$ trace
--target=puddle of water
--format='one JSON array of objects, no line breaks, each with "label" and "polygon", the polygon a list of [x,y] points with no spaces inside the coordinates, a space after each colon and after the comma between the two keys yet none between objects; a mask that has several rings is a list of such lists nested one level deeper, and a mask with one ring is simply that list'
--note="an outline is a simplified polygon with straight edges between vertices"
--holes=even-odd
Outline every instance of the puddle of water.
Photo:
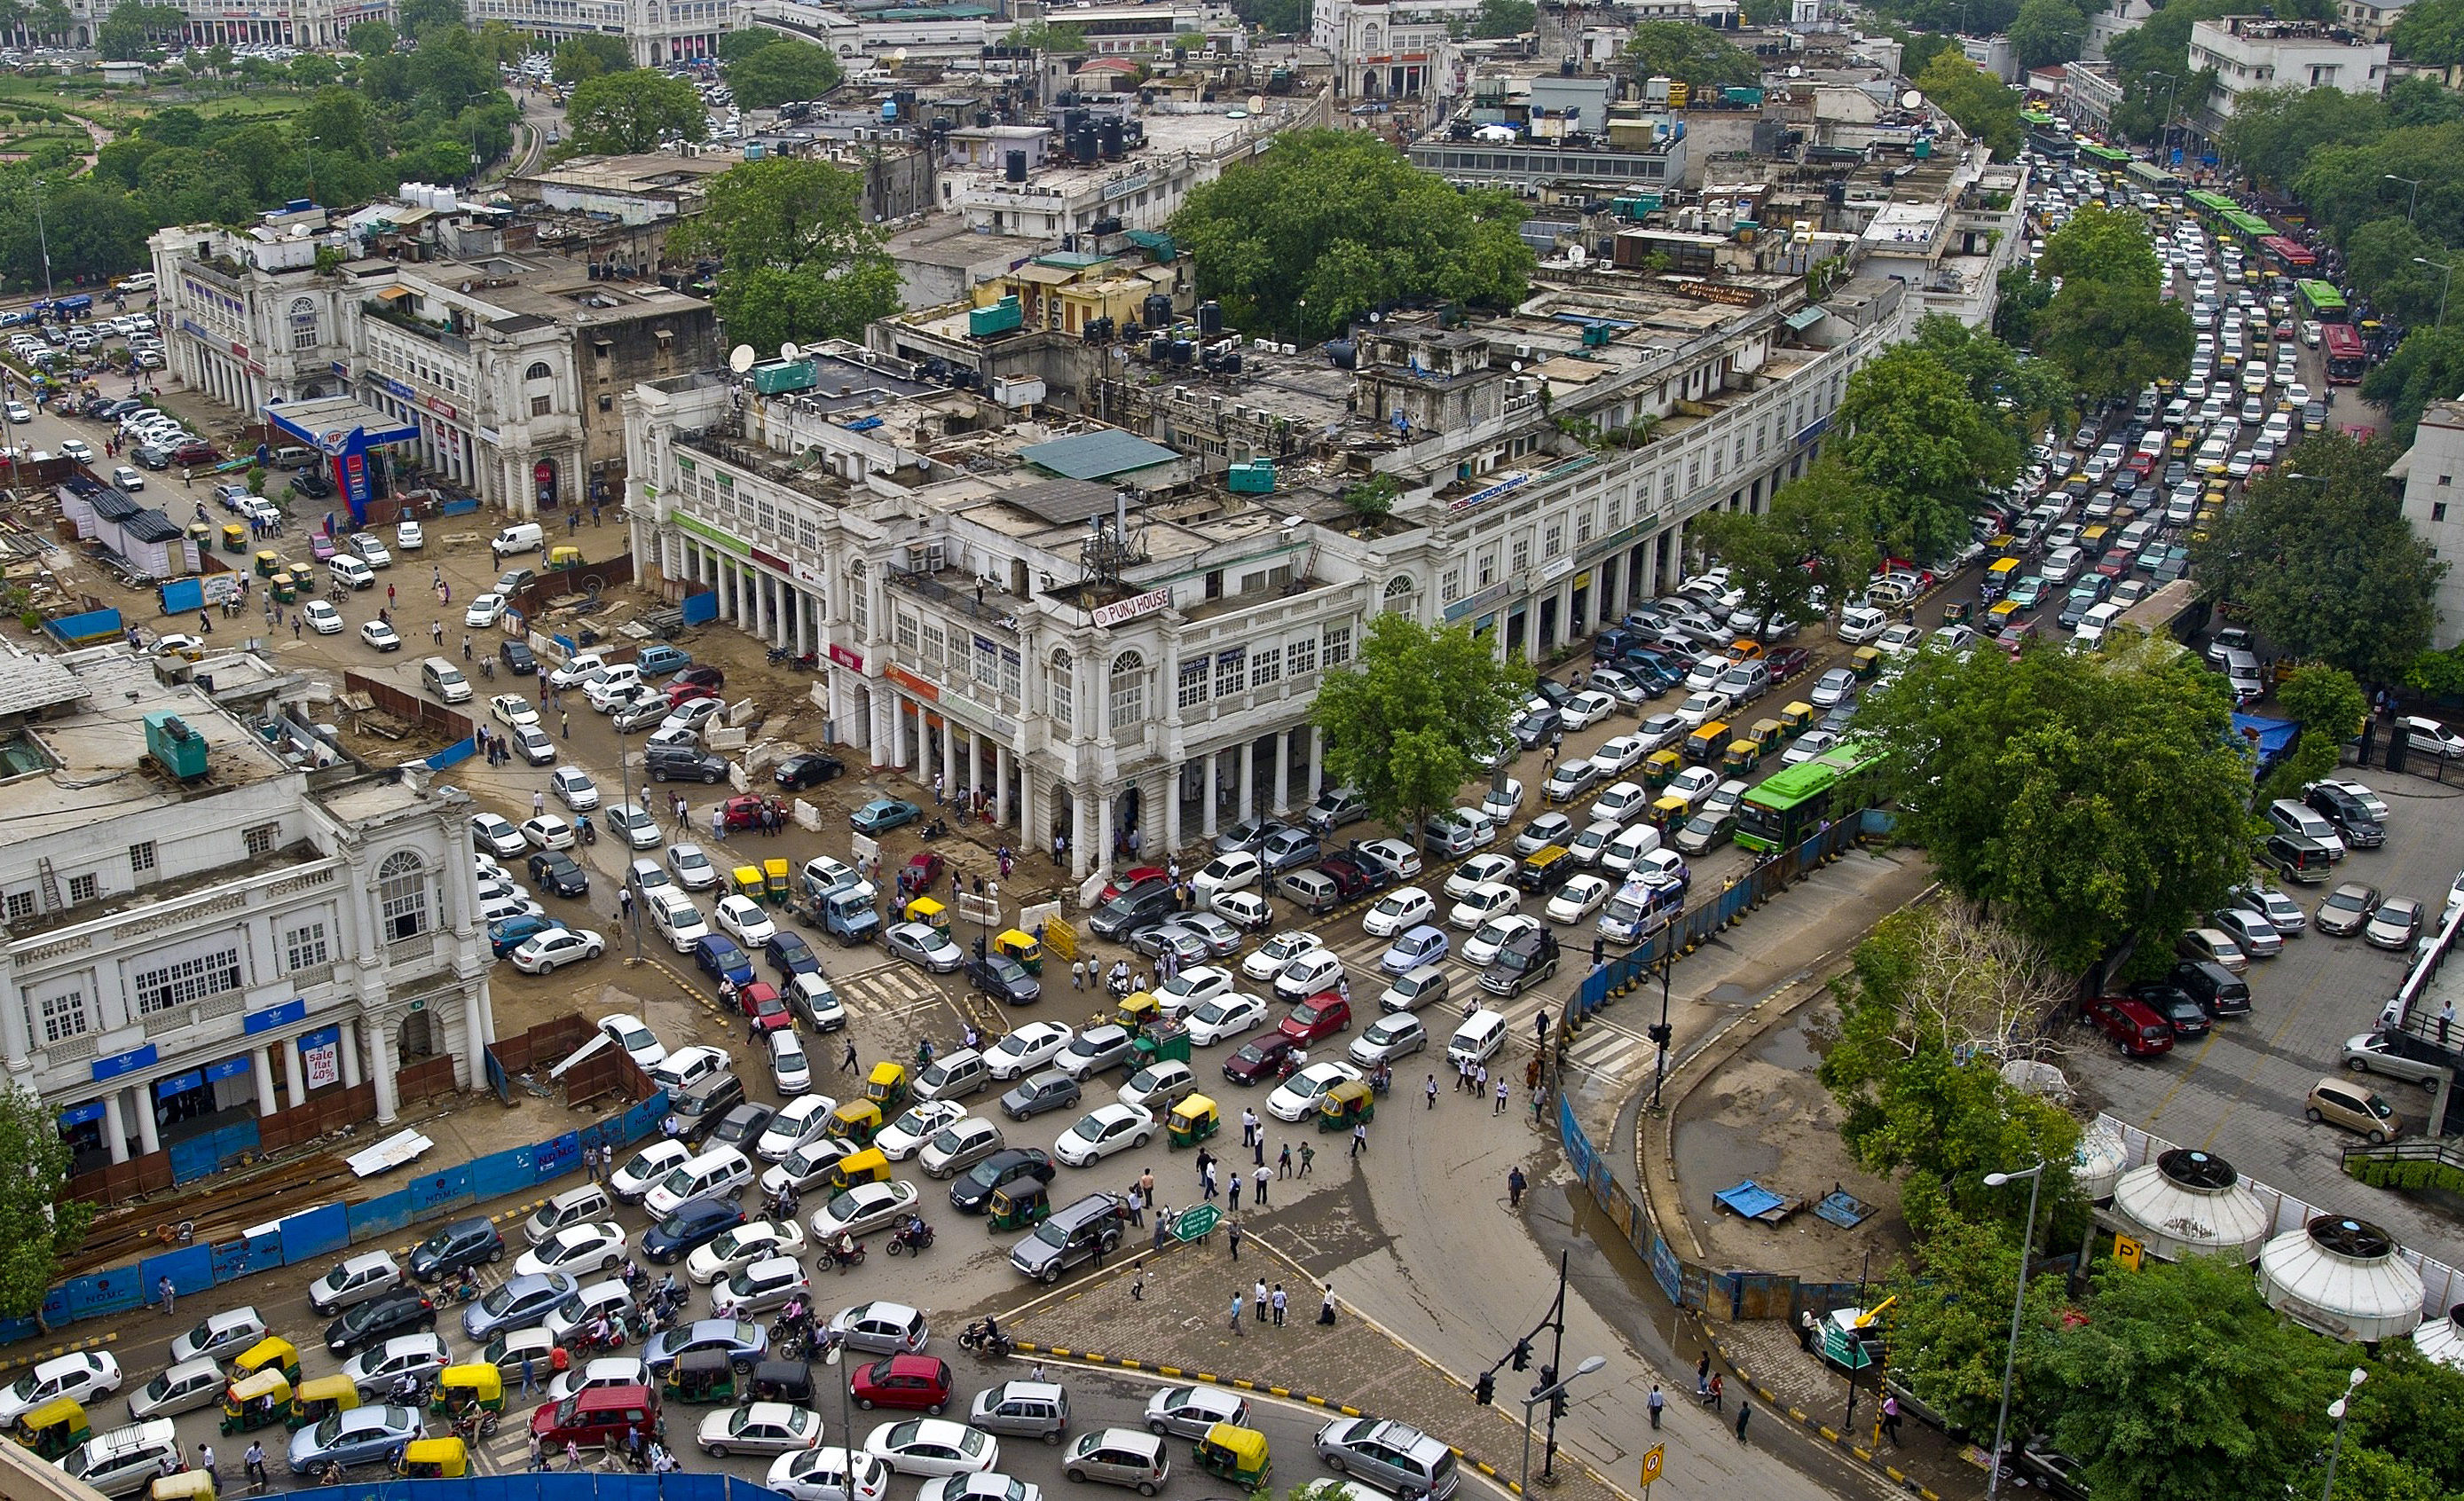
[{"label": "puddle of water", "polygon": [[1773,1028],[1754,1049],[1753,1056],[1781,1070],[1792,1073],[1813,1070],[1817,1064],[1818,1056],[1802,1026]]}]

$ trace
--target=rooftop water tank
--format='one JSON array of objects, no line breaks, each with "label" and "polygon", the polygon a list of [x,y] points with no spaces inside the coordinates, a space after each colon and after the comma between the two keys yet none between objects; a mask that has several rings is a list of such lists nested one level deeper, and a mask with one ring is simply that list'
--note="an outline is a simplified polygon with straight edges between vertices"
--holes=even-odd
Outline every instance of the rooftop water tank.
[{"label": "rooftop water tank", "polygon": [[2122,1176],[2114,1187],[2112,1208],[2152,1255],[2169,1261],[2194,1254],[2229,1254],[2244,1264],[2257,1254],[2273,1225],[2271,1216],[2227,1161],[2207,1152],[2177,1148]]},{"label": "rooftop water tank", "polygon": [[2318,1332],[2347,1340],[2372,1342],[2411,1333],[2423,1320],[2424,1283],[2417,1270],[2402,1258],[2394,1239],[2379,1226],[2348,1217],[2325,1215],[2268,1241],[2258,1256],[2262,1298],[2280,1313]]}]

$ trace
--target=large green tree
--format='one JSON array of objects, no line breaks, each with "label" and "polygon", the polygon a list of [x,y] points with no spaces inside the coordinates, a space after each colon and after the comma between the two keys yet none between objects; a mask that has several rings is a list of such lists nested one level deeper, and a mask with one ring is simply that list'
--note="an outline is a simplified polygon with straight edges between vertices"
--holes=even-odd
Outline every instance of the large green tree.
[{"label": "large green tree", "polygon": [[1946,555],[1968,538],[1969,519],[1987,488],[2006,485],[2014,477],[2021,449],[1993,412],[1971,400],[1965,379],[1936,353],[1916,343],[1894,345],[1850,376],[1835,423],[1841,434],[1832,445],[1875,496],[1877,535],[1895,553],[1923,559]]},{"label": "large green tree", "polygon": [[1995,161],[2009,161],[2017,155],[2024,139],[2018,116],[2024,97],[1972,62],[1960,51],[1940,52],[1913,79],[1917,88],[1972,137],[1988,144]]},{"label": "large green tree", "polygon": [[816,99],[837,85],[842,73],[834,56],[823,47],[773,34],[774,41],[724,65],[723,73],[739,105],[745,108],[771,108],[791,101]]},{"label": "large green tree", "polygon": [[[1913,1263],[1897,1271],[1883,1285],[1893,1299],[1889,1324],[1889,1371],[1953,1425],[1988,1443],[1998,1412],[2019,1259],[2016,1234],[2002,1221],[1982,1221],[1945,1211],[1915,1245]],[[2036,1272],[2033,1266],[2024,1327],[2038,1331],[2055,1326],[2067,1300],[2062,1276]],[[2027,1411],[2034,1367],[2014,1374],[2013,1410]],[[2003,1197],[2026,1200],[2026,1188],[2004,1188]]]},{"label": "large green tree", "polygon": [[465,26],[464,0],[402,0],[396,9],[403,34],[424,39],[431,33]]},{"label": "large green tree", "polygon": [[2114,400],[2131,395],[2161,380],[2181,381],[2188,373],[2196,337],[2188,312],[2176,301],[2164,299],[2156,290],[2145,286],[2081,281],[2067,281],[2034,321],[2035,353],[2065,369],[2078,392],[2094,400]]},{"label": "large green tree", "polygon": [[2362,396],[2387,407],[2392,424],[2390,437],[2399,446],[2409,446],[2418,421],[2431,401],[2451,400],[2464,388],[2464,318],[2450,326],[2416,327],[2409,332],[2391,356],[2366,372],[2361,387]]},{"label": "large green tree", "polygon": [[707,135],[707,115],[693,84],[649,69],[631,69],[583,79],[570,94],[567,108],[569,138],[579,150],[610,154],[632,154],[652,151],[671,133],[695,141]]},{"label": "large green tree", "polygon": [[2464,0],[2417,0],[2404,9],[2387,36],[2393,55],[2414,62],[2441,68],[2464,61]]},{"label": "large green tree", "polygon": [[1933,314],[1920,319],[1914,341],[1963,380],[1970,400],[2004,427],[2013,446],[2013,458],[2050,425],[2066,425],[2074,406],[2061,371],[2050,361],[2021,359],[2013,345],[1947,315]]},{"label": "large green tree", "polygon": [[555,50],[551,72],[556,81],[570,86],[593,77],[627,71],[634,67],[630,52],[623,38],[600,33],[583,33],[565,38]]},{"label": "large green tree", "polygon": [[2383,101],[2375,95],[2355,95],[2337,88],[2299,88],[2285,86],[2250,91],[2235,98],[2233,114],[2218,137],[2220,154],[2262,182],[2289,185],[2316,150],[2373,141],[2387,128],[2388,118]]},{"label": "large green tree", "polygon": [[2295,745],[2271,773],[2262,798],[2299,797],[2304,785],[2328,775],[2341,764],[2343,747],[2360,732],[2367,714],[2367,701],[2361,686],[2348,672],[2331,665],[2316,663],[2296,666],[2275,692],[2279,709],[2301,728]]},{"label": "large green tree", "polygon": [[1452,806],[1463,785],[1476,774],[1485,753],[1504,736],[1531,686],[1531,670],[1518,658],[1501,661],[1490,640],[1463,624],[1425,626],[1397,611],[1376,615],[1352,665],[1325,673],[1309,715],[1325,735],[1324,767],[1331,783],[1361,788],[1373,816],[1418,842],[1427,818]]},{"label": "large green tree", "polygon": [[96,49],[105,59],[129,60],[145,58],[161,51],[165,42],[180,35],[186,25],[187,12],[177,6],[153,4],[124,4],[116,6],[95,33]]},{"label": "large green tree", "polygon": [[2023,0],[2007,34],[2021,65],[2032,68],[2073,61],[2079,56],[2087,31],[2087,19],[2071,0]]},{"label": "large green tree", "polygon": [[1511,38],[1531,32],[1536,24],[1538,9],[1533,0],[1484,0],[1470,27],[1470,33],[1474,38],[1492,39]]},{"label": "large green tree", "polygon": [[1727,40],[1720,32],[1689,21],[1649,21],[1636,23],[1625,52],[1636,78],[1642,81],[1657,76],[1705,88],[1759,83],[1761,76],[1761,62],[1750,53]]},{"label": "large green tree", "polygon": [[2232,706],[2222,680],[2166,640],[2133,642],[2124,631],[2101,653],[2082,656],[2060,651],[1920,653],[1897,683],[1868,696],[1859,731],[1886,745],[1885,780],[1900,804],[1900,827],[1928,852],[1947,885],[2034,937],[2064,969],[2081,970],[2112,947],[2131,940],[2164,949],[2248,870],[2250,771],[2229,733]]},{"label": "large green tree", "polygon": [[96,1210],[92,1203],[69,1198],[65,1191],[73,1158],[52,1111],[31,1091],[12,1086],[0,1091],[0,1158],[16,1165],[0,1177],[0,1315],[14,1317],[36,1316],[57,1273],[61,1258],[77,1246]]},{"label": "large green tree", "polygon": [[1525,211],[1508,196],[1494,190],[1461,191],[1414,167],[1393,147],[1370,133],[1319,130],[1285,135],[1261,156],[1193,190],[1171,221],[1172,231],[1196,260],[1200,294],[1221,300],[1230,326],[1250,332],[1294,331],[1309,338],[1339,334],[1359,315],[1406,297],[1435,297],[1502,308],[1521,299],[1536,258],[1516,230]]},{"label": "large green tree", "polygon": [[2433,267],[2449,262],[2449,250],[2427,237],[2402,217],[2388,216],[2363,225],[2344,237],[2346,272],[2351,285],[2364,290],[2381,313],[2391,313],[2409,324],[2428,324],[2434,320],[2441,307],[2445,279]]},{"label": "large green tree", "polygon": [[1815,616],[1814,594],[1818,588],[1834,614],[1870,576],[1879,558],[1876,517],[1882,502],[1879,490],[1859,478],[1836,453],[1825,453],[1803,476],[1780,488],[1764,512],[1707,511],[1694,520],[1689,540],[1730,569],[1735,585],[1746,592],[1748,612],[1801,622]]},{"label": "large green tree", "polygon": [[736,165],[708,182],[705,210],[671,230],[669,252],[681,258],[715,256],[720,261],[715,307],[730,338],[766,352],[786,341],[808,342],[831,337],[860,339],[870,322],[898,309],[899,273],[882,248],[882,235],[863,220],[863,179],[825,161],[773,158]]},{"label": "large green tree", "polygon": [[2327,663],[2372,684],[2393,682],[2429,643],[2437,585],[2447,566],[2433,557],[2400,512],[2398,498],[2384,475],[2398,454],[2392,444],[2377,442],[2365,446],[2340,436],[2315,438],[2290,450],[2275,472],[2252,485],[2192,548],[2192,568],[2203,597],[2241,607],[2265,642],[2296,660]]}]

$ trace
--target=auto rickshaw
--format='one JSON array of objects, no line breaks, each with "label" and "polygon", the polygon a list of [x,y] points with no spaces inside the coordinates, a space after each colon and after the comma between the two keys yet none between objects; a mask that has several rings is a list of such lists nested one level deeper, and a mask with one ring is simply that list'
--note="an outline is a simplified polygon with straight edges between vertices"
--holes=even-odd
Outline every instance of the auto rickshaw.
[{"label": "auto rickshaw", "polygon": [[891,1164],[885,1153],[877,1148],[868,1148],[840,1158],[827,1168],[826,1178],[833,1191],[841,1191],[859,1185],[888,1181],[891,1175]]},{"label": "auto rickshaw", "polygon": [[883,1126],[882,1109],[870,1100],[849,1100],[838,1106],[832,1113],[825,1129],[825,1138],[847,1142],[860,1147],[869,1146]]},{"label": "auto rickshaw", "polygon": [[759,1361],[751,1374],[751,1395],[753,1401],[779,1401],[801,1406],[810,1406],[813,1385],[809,1365],[806,1361],[771,1359]]},{"label": "auto rickshaw", "polygon": [[663,1382],[662,1395],[666,1400],[692,1404],[732,1404],[736,1400],[736,1375],[727,1351],[707,1349],[688,1351],[673,1361]]},{"label": "auto rickshaw", "polygon": [[867,1080],[866,1098],[883,1112],[893,1111],[902,1105],[909,1097],[910,1089],[908,1071],[904,1065],[892,1061],[885,1060],[874,1065]]},{"label": "auto rickshaw", "polygon": [[1759,765],[1764,747],[1757,740],[1749,736],[1728,740],[1723,750],[1723,769],[1729,775],[1742,776],[1751,772]]},{"label": "auto rickshaw", "polygon": [[506,1404],[501,1372],[495,1364],[468,1363],[448,1366],[440,1373],[429,1401],[429,1409],[455,1419],[474,1410],[502,1412]]},{"label": "auto rickshaw", "polygon": [[1031,974],[1040,975],[1044,958],[1043,946],[1034,937],[1019,929],[1013,928],[1000,933],[994,940],[994,948],[1017,962]]},{"label": "auto rickshaw", "polygon": [[1221,1113],[1217,1102],[1206,1095],[1194,1094],[1185,1097],[1174,1105],[1167,1119],[1167,1135],[1170,1147],[1177,1148],[1192,1146],[1217,1134],[1221,1127]]},{"label": "auto rickshaw", "polygon": [[1998,638],[2000,634],[2020,618],[2021,612],[2016,600],[2005,598],[1994,603],[1988,612],[1986,632]]},{"label": "auto rickshaw", "polygon": [[1201,1468],[1226,1480],[1244,1492],[1253,1492],[1266,1486],[1270,1469],[1270,1450],[1265,1435],[1256,1430],[1228,1424],[1215,1423],[1196,1445],[1195,1463]]},{"label": "auto rickshaw", "polygon": [[270,1367],[232,1381],[226,1389],[220,1431],[225,1435],[254,1430],[286,1420],[294,1394],[292,1382],[279,1368]]},{"label": "auto rickshaw", "polygon": [[292,1402],[287,1426],[293,1430],[314,1425],[329,1416],[354,1409],[362,1404],[357,1385],[349,1376],[332,1375],[303,1382],[297,1387]]},{"label": "auto rickshaw", "polygon": [[231,523],[222,526],[222,550],[229,554],[242,555],[248,552],[248,529],[244,524]]},{"label": "auto rickshaw", "polygon": [[215,529],[212,524],[203,521],[189,523],[186,530],[187,539],[197,544],[201,551],[210,551],[213,544]]},{"label": "auto rickshaw", "polygon": [[89,1421],[80,1403],[74,1399],[62,1397],[23,1413],[12,1427],[16,1441],[45,1461],[57,1461],[92,1435]]},{"label": "auto rickshaw", "polygon": [[469,1459],[466,1442],[459,1437],[415,1439],[406,1445],[395,1465],[395,1473],[405,1478],[429,1479],[459,1478],[467,1474]]},{"label": "auto rickshaw", "polygon": [[1331,1087],[1321,1099],[1318,1114],[1320,1131],[1349,1130],[1353,1125],[1374,1119],[1375,1109],[1374,1092],[1366,1081],[1346,1079]]},{"label": "auto rickshaw", "polygon": [[775,859],[763,861],[764,899],[775,908],[782,908],[788,905],[792,898],[791,866],[789,860]]},{"label": "auto rickshaw", "polygon": [[211,1472],[200,1469],[191,1469],[153,1478],[148,1492],[149,1501],[218,1501],[217,1477]]},{"label": "auto rickshaw", "polygon": [[233,1381],[269,1369],[278,1369],[295,1384],[300,1378],[299,1357],[295,1347],[287,1339],[270,1336],[251,1346],[233,1361]]},{"label": "auto rickshaw", "polygon": [[1667,786],[1683,767],[1683,755],[1675,749],[1664,749],[1652,753],[1643,763],[1643,774],[1647,789],[1656,792]]},{"label": "auto rickshaw", "polygon": [[269,584],[277,602],[290,603],[296,602],[298,591],[297,577],[286,568],[276,572],[270,580]]},{"label": "auto rickshaw", "polygon": [[951,921],[946,905],[932,897],[919,895],[910,900],[903,909],[904,921],[923,924],[946,933],[950,930]]},{"label": "auto rickshaw", "polygon": [[730,893],[759,903],[765,896],[765,885],[762,871],[759,865],[745,864],[734,868],[730,875]]},{"label": "auto rickshaw", "polygon": [[583,566],[582,551],[576,546],[562,545],[551,548],[547,553],[545,566],[548,571],[557,571],[577,569]]},{"label": "auto rickshaw", "polygon": [[1784,736],[1792,739],[1813,726],[1819,719],[1819,712],[1811,703],[1804,701],[1791,701],[1782,707],[1778,719]]},{"label": "auto rickshaw", "polygon": [[1140,990],[1124,997],[1112,1008],[1098,1012],[1089,1020],[1092,1026],[1118,1025],[1135,1033],[1162,1016],[1160,1001],[1151,991]]},{"label": "auto rickshaw", "polygon": [[996,1232],[1034,1226],[1049,1216],[1049,1205],[1045,1185],[1028,1176],[996,1190],[990,1202],[987,1214],[987,1231]]},{"label": "auto rickshaw", "polygon": [[1850,656],[1849,665],[1853,675],[1859,681],[1870,681],[1879,675],[1884,657],[1879,648],[1870,645],[1858,647]]},{"label": "auto rickshaw", "polygon": [[253,565],[257,576],[269,578],[279,570],[280,560],[278,553],[273,550],[260,550],[254,555]]},{"label": "auto rickshaw", "polygon": [[1965,625],[1970,623],[1975,611],[1975,601],[1961,601],[1943,604],[1942,609],[1943,623],[1947,625]]}]

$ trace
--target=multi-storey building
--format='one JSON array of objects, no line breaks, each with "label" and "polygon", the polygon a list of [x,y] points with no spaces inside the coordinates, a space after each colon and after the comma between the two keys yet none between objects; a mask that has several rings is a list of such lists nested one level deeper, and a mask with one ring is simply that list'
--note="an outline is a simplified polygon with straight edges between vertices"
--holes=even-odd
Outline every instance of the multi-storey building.
[{"label": "multi-storey building", "polygon": [[[268,0],[243,8],[204,0],[169,0],[188,17],[184,32],[187,42],[199,47],[227,44],[284,45],[301,49],[333,50],[344,47],[350,28],[364,21],[394,22],[396,11],[394,0]],[[110,14],[117,0],[67,0],[70,22],[65,34],[70,45],[81,49],[92,47],[96,31]],[[14,46],[34,46],[47,40],[36,34],[32,10],[6,32]]]},{"label": "multi-storey building", "polygon": [[77,1149],[80,1171],[163,1151],[202,1131],[304,1103],[329,1090],[372,1084],[377,1120],[395,1119],[399,1070],[449,1055],[460,1087],[484,1084],[481,1051],[494,1037],[486,946],[469,854],[468,797],[360,766],[309,725],[299,684],[243,653],[188,665],[114,646],[0,663],[0,814],[11,832],[0,866],[10,1003],[0,1007],[0,1060],[11,1082],[37,1094]]},{"label": "multi-storey building", "polygon": [[[2379,95],[2387,88],[2389,47],[2384,40],[2368,41],[2336,23],[2244,15],[2193,22],[2189,46],[2189,68],[2192,74],[2213,68],[2217,82],[2202,107],[2205,127],[2211,133],[2233,116],[2236,97],[2251,90],[2333,88],[2349,94]],[[2193,101],[2183,100],[2186,114]]]},{"label": "multi-storey building", "polygon": [[1133,100],[1078,105],[1053,111],[1050,130],[1040,126],[968,126],[950,132],[939,182],[940,206],[975,229],[1049,239],[1091,230],[1100,221],[1130,229],[1160,229],[1192,189],[1214,180],[1228,166],[1266,150],[1282,132],[1325,123],[1323,98],[1270,98],[1262,112],[1250,114],[1245,100],[1174,113],[1141,112]]},{"label": "multi-storey building", "polygon": [[551,45],[572,36],[589,34],[618,36],[626,42],[637,65],[653,67],[715,55],[718,38],[735,28],[732,0],[470,0],[466,12],[473,27],[498,20],[517,32],[539,37]]},{"label": "multi-storey building", "polygon": [[1338,95],[1364,98],[1447,98],[1461,91],[1463,76],[1454,39],[1457,29],[1466,30],[1481,9],[1479,0],[1320,0],[1311,12],[1311,42],[1328,53],[1335,63]]},{"label": "multi-storey building", "polygon": [[2464,573],[2451,566],[2464,555],[2464,401],[2431,402],[2419,421],[2413,445],[2389,471],[2403,486],[2402,512],[2431,555],[2451,564],[2438,586],[2431,643],[2444,651],[2464,641]]}]

